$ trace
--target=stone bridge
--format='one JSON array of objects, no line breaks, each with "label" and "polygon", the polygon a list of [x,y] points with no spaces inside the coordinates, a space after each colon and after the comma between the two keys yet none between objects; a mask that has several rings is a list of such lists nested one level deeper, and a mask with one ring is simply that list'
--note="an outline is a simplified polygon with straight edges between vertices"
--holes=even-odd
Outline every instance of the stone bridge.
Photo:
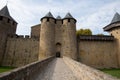
[{"label": "stone bridge", "polygon": [[79,62],[77,62],[71,59],[66,57],[60,58],[59,58],[52,57],[48,58],[44,60],[35,62],[19,68],[12,70],[12,71],[1,74],[0,75],[0,80],[120,80],[116,78],[115,78],[100,71],[87,66]]}]

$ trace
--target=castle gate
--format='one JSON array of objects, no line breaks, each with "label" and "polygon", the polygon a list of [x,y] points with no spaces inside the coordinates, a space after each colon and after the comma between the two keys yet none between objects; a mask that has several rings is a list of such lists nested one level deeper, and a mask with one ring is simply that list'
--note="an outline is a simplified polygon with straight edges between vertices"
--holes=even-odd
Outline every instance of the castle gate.
[{"label": "castle gate", "polygon": [[56,45],[56,57],[61,57],[61,45],[62,44],[58,43]]}]

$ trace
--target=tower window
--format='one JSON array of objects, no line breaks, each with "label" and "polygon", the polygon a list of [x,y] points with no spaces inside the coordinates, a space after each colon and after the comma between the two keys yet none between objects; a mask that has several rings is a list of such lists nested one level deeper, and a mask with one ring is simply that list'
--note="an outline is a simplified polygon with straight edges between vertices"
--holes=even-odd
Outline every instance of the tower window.
[{"label": "tower window", "polygon": [[62,23],[63,25],[63,21],[62,19]]},{"label": "tower window", "polygon": [[0,20],[3,20],[3,18],[4,17],[0,16]]},{"label": "tower window", "polygon": [[70,19],[68,19],[68,22],[70,22]]},{"label": "tower window", "polygon": [[8,19],[7,21],[9,24],[10,20],[10,19]]},{"label": "tower window", "polygon": [[55,23],[56,25],[56,21],[55,19]]},{"label": "tower window", "polygon": [[49,18],[47,18],[47,22],[49,22]]},{"label": "tower window", "polygon": [[11,23],[14,25],[15,23],[16,22]]}]

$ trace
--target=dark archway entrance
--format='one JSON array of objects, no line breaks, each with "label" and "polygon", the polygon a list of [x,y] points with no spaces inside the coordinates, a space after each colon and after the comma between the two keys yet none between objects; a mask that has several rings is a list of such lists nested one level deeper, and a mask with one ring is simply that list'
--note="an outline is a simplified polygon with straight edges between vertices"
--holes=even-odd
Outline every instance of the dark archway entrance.
[{"label": "dark archway entrance", "polygon": [[56,52],[56,57],[59,58],[61,57],[60,52]]},{"label": "dark archway entrance", "polygon": [[61,44],[60,43],[56,43],[56,57],[59,58],[61,57]]}]

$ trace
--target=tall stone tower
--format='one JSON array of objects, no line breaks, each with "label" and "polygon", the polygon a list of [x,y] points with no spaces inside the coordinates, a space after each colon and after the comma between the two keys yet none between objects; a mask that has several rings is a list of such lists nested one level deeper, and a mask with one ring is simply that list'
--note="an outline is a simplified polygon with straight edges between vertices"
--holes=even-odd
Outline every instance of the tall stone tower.
[{"label": "tall stone tower", "polygon": [[51,56],[55,54],[55,19],[51,13],[49,12],[48,14],[41,19],[41,24],[40,39],[40,45],[39,49],[40,47],[39,51],[40,49],[39,55],[39,59],[43,59],[47,57]]},{"label": "tall stone tower", "polygon": [[105,30],[103,31],[108,31],[108,32],[117,39],[115,39],[116,43],[116,48],[117,52],[118,52],[116,56],[118,57],[117,60],[118,58],[118,63],[119,65],[118,66],[120,67],[120,14],[118,13],[116,13],[113,18],[110,24],[103,28]]},{"label": "tall stone tower", "polygon": [[63,40],[62,41],[62,52],[63,56],[65,56],[69,57],[73,59],[77,59],[77,47],[76,32],[76,21],[72,16],[70,13],[67,13],[65,17],[63,18],[63,22],[62,29],[63,27],[62,36]]},{"label": "tall stone tower", "polygon": [[2,61],[4,56],[6,44],[7,36],[9,35],[13,36],[11,35],[15,35],[16,31],[17,22],[10,16],[9,11],[7,6],[3,7],[0,11],[0,65]]}]

